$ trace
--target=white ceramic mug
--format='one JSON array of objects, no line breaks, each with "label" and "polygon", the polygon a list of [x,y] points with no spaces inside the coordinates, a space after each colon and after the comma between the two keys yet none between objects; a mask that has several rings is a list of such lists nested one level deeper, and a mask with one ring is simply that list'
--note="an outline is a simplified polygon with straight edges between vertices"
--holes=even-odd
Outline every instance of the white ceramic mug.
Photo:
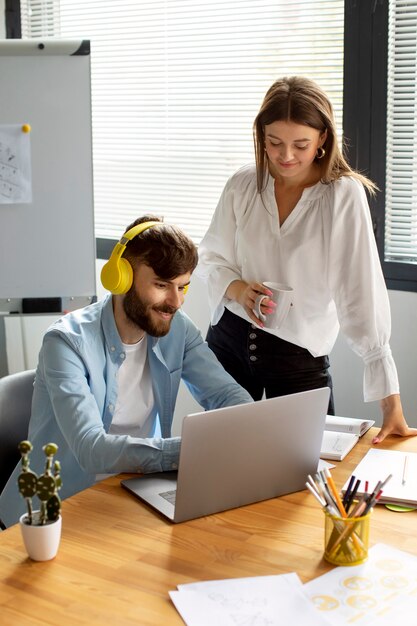
[{"label": "white ceramic mug", "polygon": [[[260,294],[255,301],[255,307],[254,311],[257,316],[263,323],[265,328],[273,329],[277,329],[281,327],[287,317],[288,313],[293,302],[293,296],[294,292],[293,288],[285,284],[270,282],[263,282],[263,285],[269,289],[272,293],[272,296],[268,296],[264,294]],[[261,312],[261,305],[264,299],[269,299],[277,305],[272,313],[265,315]]]}]

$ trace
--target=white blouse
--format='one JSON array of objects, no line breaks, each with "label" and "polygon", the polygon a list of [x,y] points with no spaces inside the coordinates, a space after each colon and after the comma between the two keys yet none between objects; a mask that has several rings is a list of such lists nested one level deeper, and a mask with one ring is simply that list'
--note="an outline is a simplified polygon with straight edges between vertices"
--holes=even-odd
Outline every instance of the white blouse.
[{"label": "white blouse", "polygon": [[257,190],[255,165],[249,165],[238,170],[227,182],[209,228],[199,247],[199,264],[195,273],[207,281],[213,326],[219,321],[225,307],[246,320],[251,321],[240,305],[224,296],[228,286],[233,280],[285,282],[294,289],[293,305],[283,326],[278,330],[264,330],[304,348],[316,357],[328,354],[334,346],[340,326],[352,349],[364,360],[364,401],[377,400],[399,392],[398,376],[389,344],[391,328],[390,306],[374,237],[367,198],[362,183],[347,175],[330,184],[319,183],[304,190],[301,199],[280,228],[274,190],[274,179],[270,176],[262,198]]}]

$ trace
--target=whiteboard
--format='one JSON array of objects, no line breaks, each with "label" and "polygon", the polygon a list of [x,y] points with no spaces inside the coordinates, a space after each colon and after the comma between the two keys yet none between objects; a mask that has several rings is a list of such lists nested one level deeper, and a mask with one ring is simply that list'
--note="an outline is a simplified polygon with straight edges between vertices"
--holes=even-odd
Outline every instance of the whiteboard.
[{"label": "whiteboard", "polygon": [[95,296],[95,246],[93,200],[90,51],[88,40],[7,40],[0,42],[0,124],[30,124],[30,154],[32,186],[31,202],[0,204],[0,311],[22,312],[22,298],[62,298],[62,310],[72,310],[89,303]]}]

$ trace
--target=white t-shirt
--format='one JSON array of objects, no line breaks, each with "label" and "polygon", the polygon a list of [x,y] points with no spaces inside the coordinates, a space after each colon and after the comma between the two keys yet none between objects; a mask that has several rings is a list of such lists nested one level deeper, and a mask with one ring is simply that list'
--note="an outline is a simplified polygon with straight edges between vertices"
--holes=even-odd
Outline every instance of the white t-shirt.
[{"label": "white t-shirt", "polygon": [[147,357],[147,334],[136,344],[123,344],[126,357],[118,372],[118,396],[109,434],[120,435],[129,435],[135,437],[145,438],[153,435],[155,424],[155,404],[149,365]]},{"label": "white t-shirt", "polygon": [[367,198],[363,186],[356,179],[346,176],[330,184],[319,183],[304,190],[301,199],[280,227],[274,189],[274,179],[270,176],[262,199],[257,190],[255,165],[240,168],[227,182],[209,228],[199,247],[199,264],[195,273],[207,281],[213,326],[219,321],[225,307],[250,322],[243,308],[225,296],[228,285],[234,280],[283,282],[294,289],[293,304],[284,324],[277,330],[265,330],[285,340],[305,348],[315,357],[329,354],[335,343],[340,326],[353,350],[362,357],[365,364],[364,387],[365,401],[377,400],[399,391],[398,376],[389,345],[391,326],[389,301],[375,241]]},{"label": "white t-shirt", "polygon": [[[124,344],[125,358],[117,373],[118,395],[115,409],[111,425],[109,429],[109,434],[116,435],[129,435],[133,437],[145,438],[153,435],[155,430],[155,420],[156,414],[152,382],[147,355],[147,334],[136,344]],[[113,474],[96,474],[96,482],[106,479]]]}]

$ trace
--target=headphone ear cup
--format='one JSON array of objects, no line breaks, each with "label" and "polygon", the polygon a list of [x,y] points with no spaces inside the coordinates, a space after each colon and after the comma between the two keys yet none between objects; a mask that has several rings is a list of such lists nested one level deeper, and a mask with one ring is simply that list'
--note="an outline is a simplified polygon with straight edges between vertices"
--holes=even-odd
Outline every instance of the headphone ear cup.
[{"label": "headphone ear cup", "polygon": [[128,292],[132,285],[133,281],[133,269],[129,261],[122,257],[119,261],[119,267],[120,277],[119,284],[116,291],[112,292],[115,294],[124,294]]},{"label": "headphone ear cup", "polygon": [[100,276],[103,287],[107,290],[113,292],[114,287],[119,283],[119,275],[118,264],[114,257],[110,257],[110,258],[104,265],[101,271],[101,275]]},{"label": "headphone ear cup", "polygon": [[126,293],[131,287],[133,280],[133,270],[131,264],[126,259],[122,258],[117,259],[111,258],[103,267],[101,273],[101,281],[104,287],[113,294],[117,295]]}]

